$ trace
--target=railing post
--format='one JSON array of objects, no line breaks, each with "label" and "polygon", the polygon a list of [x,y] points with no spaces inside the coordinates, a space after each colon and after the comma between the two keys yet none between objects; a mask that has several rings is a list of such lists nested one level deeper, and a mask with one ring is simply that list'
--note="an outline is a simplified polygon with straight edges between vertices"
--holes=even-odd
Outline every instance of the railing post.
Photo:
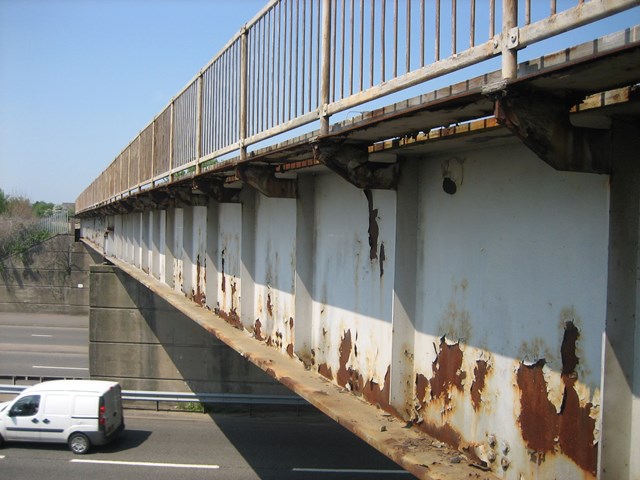
[{"label": "railing post", "polygon": [[323,0],[322,6],[323,10],[322,19],[322,70],[320,82],[321,82],[321,95],[319,108],[320,124],[320,134],[325,135],[329,133],[329,117],[327,110],[330,98],[331,62],[331,0]]},{"label": "railing post", "polygon": [[503,16],[502,27],[502,78],[505,80],[511,80],[516,78],[517,74],[517,48],[518,43],[517,22],[517,0],[503,0],[503,5],[502,12]]},{"label": "railing post", "polygon": [[245,25],[241,30],[240,45],[241,49],[240,54],[240,84],[239,129],[240,160],[244,160],[246,157],[246,149],[245,140],[247,137],[247,121],[248,99],[248,31]]},{"label": "railing post", "polygon": [[[173,175],[174,161],[174,154],[173,150],[174,142],[175,113],[175,99],[172,99],[170,106],[170,117],[169,140],[169,171],[170,173],[169,178],[169,182],[173,181],[174,173]],[[156,175],[152,169],[152,179]]]},{"label": "railing post", "polygon": [[202,142],[202,133],[203,87],[203,76],[201,72],[196,81],[197,82],[196,89],[197,93],[196,106],[196,156],[196,176],[201,173],[201,166],[200,159],[202,155],[201,140]]}]

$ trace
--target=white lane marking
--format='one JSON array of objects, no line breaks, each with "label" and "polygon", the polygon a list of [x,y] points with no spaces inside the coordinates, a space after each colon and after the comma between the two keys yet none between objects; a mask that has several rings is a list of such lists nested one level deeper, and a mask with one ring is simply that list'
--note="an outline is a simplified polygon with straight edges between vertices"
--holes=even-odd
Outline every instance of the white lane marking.
[{"label": "white lane marking", "polygon": [[94,460],[73,459],[69,461],[73,463],[104,464],[109,465],[136,466],[149,467],[176,468],[203,469],[218,469],[221,468],[217,465],[193,464],[182,464],[164,463],[142,462],[118,461]]},{"label": "white lane marking", "polygon": [[47,334],[33,334],[30,336],[35,337],[44,337],[48,338],[53,337],[53,335]]},{"label": "white lane marking", "polygon": [[360,474],[409,474],[409,472],[402,470],[384,470],[362,469],[333,469],[311,468],[292,468],[292,471],[296,472],[319,473],[337,473]]},{"label": "white lane marking", "polygon": [[0,455],[0,459],[4,459],[5,457],[6,456]]},{"label": "white lane marking", "polygon": [[32,366],[32,368],[47,369],[51,369],[72,370],[84,370],[88,371],[89,369],[90,368],[80,367],[69,367],[49,366],[40,366],[34,365],[36,366]]}]

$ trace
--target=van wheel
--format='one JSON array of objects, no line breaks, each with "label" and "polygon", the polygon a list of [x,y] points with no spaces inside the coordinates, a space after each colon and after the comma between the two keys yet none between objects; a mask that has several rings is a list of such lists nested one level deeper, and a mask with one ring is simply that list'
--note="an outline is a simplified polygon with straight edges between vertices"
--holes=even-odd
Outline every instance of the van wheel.
[{"label": "van wheel", "polygon": [[4,443],[4,437],[3,439],[2,435],[0,435],[0,448],[2,448]]},{"label": "van wheel", "polygon": [[86,454],[89,450],[91,446],[90,440],[87,436],[81,433],[74,433],[69,437],[68,444],[71,451],[76,454]]}]

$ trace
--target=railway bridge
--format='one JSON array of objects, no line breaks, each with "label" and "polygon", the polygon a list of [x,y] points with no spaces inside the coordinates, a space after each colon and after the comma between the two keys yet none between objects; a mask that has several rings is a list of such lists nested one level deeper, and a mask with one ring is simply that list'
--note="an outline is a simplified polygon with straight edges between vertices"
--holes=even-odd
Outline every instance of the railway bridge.
[{"label": "railway bridge", "polygon": [[[640,331],[639,320],[640,130],[637,83],[640,79],[640,13],[638,0],[550,1],[274,0],[268,3],[123,150],[77,199],[83,241],[129,277],[141,283],[221,341],[420,478],[640,478]],[[604,22],[622,18],[631,25],[574,43],[548,41],[565,32],[593,31]],[[547,49],[524,61],[525,49]]]}]

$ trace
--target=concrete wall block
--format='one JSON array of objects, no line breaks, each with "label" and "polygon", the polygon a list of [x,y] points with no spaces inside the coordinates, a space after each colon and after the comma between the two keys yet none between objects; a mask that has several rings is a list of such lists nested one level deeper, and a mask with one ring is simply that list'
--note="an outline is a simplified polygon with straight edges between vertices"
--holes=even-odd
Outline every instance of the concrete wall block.
[{"label": "concrete wall block", "polygon": [[161,343],[188,346],[211,347],[221,343],[192,321],[183,316],[180,312],[158,312],[153,310],[121,309],[110,309],[92,308],[90,316],[90,337],[91,341],[134,343]]},{"label": "concrete wall block", "polygon": [[91,266],[90,281],[91,286],[90,293],[90,306],[95,307],[134,308],[147,308],[153,305],[153,296],[150,291],[131,279],[128,275],[113,266],[103,265]]},{"label": "concrete wall block", "polygon": [[53,270],[12,268],[11,269],[3,270],[0,274],[1,283],[8,287],[12,287],[23,288],[41,285],[60,286],[65,286],[69,284],[70,277],[67,271],[59,270]]},{"label": "concrete wall block", "polygon": [[27,288],[10,287],[0,284],[0,303],[27,303],[50,304],[67,304],[69,297],[69,287],[63,286],[34,286]]}]

